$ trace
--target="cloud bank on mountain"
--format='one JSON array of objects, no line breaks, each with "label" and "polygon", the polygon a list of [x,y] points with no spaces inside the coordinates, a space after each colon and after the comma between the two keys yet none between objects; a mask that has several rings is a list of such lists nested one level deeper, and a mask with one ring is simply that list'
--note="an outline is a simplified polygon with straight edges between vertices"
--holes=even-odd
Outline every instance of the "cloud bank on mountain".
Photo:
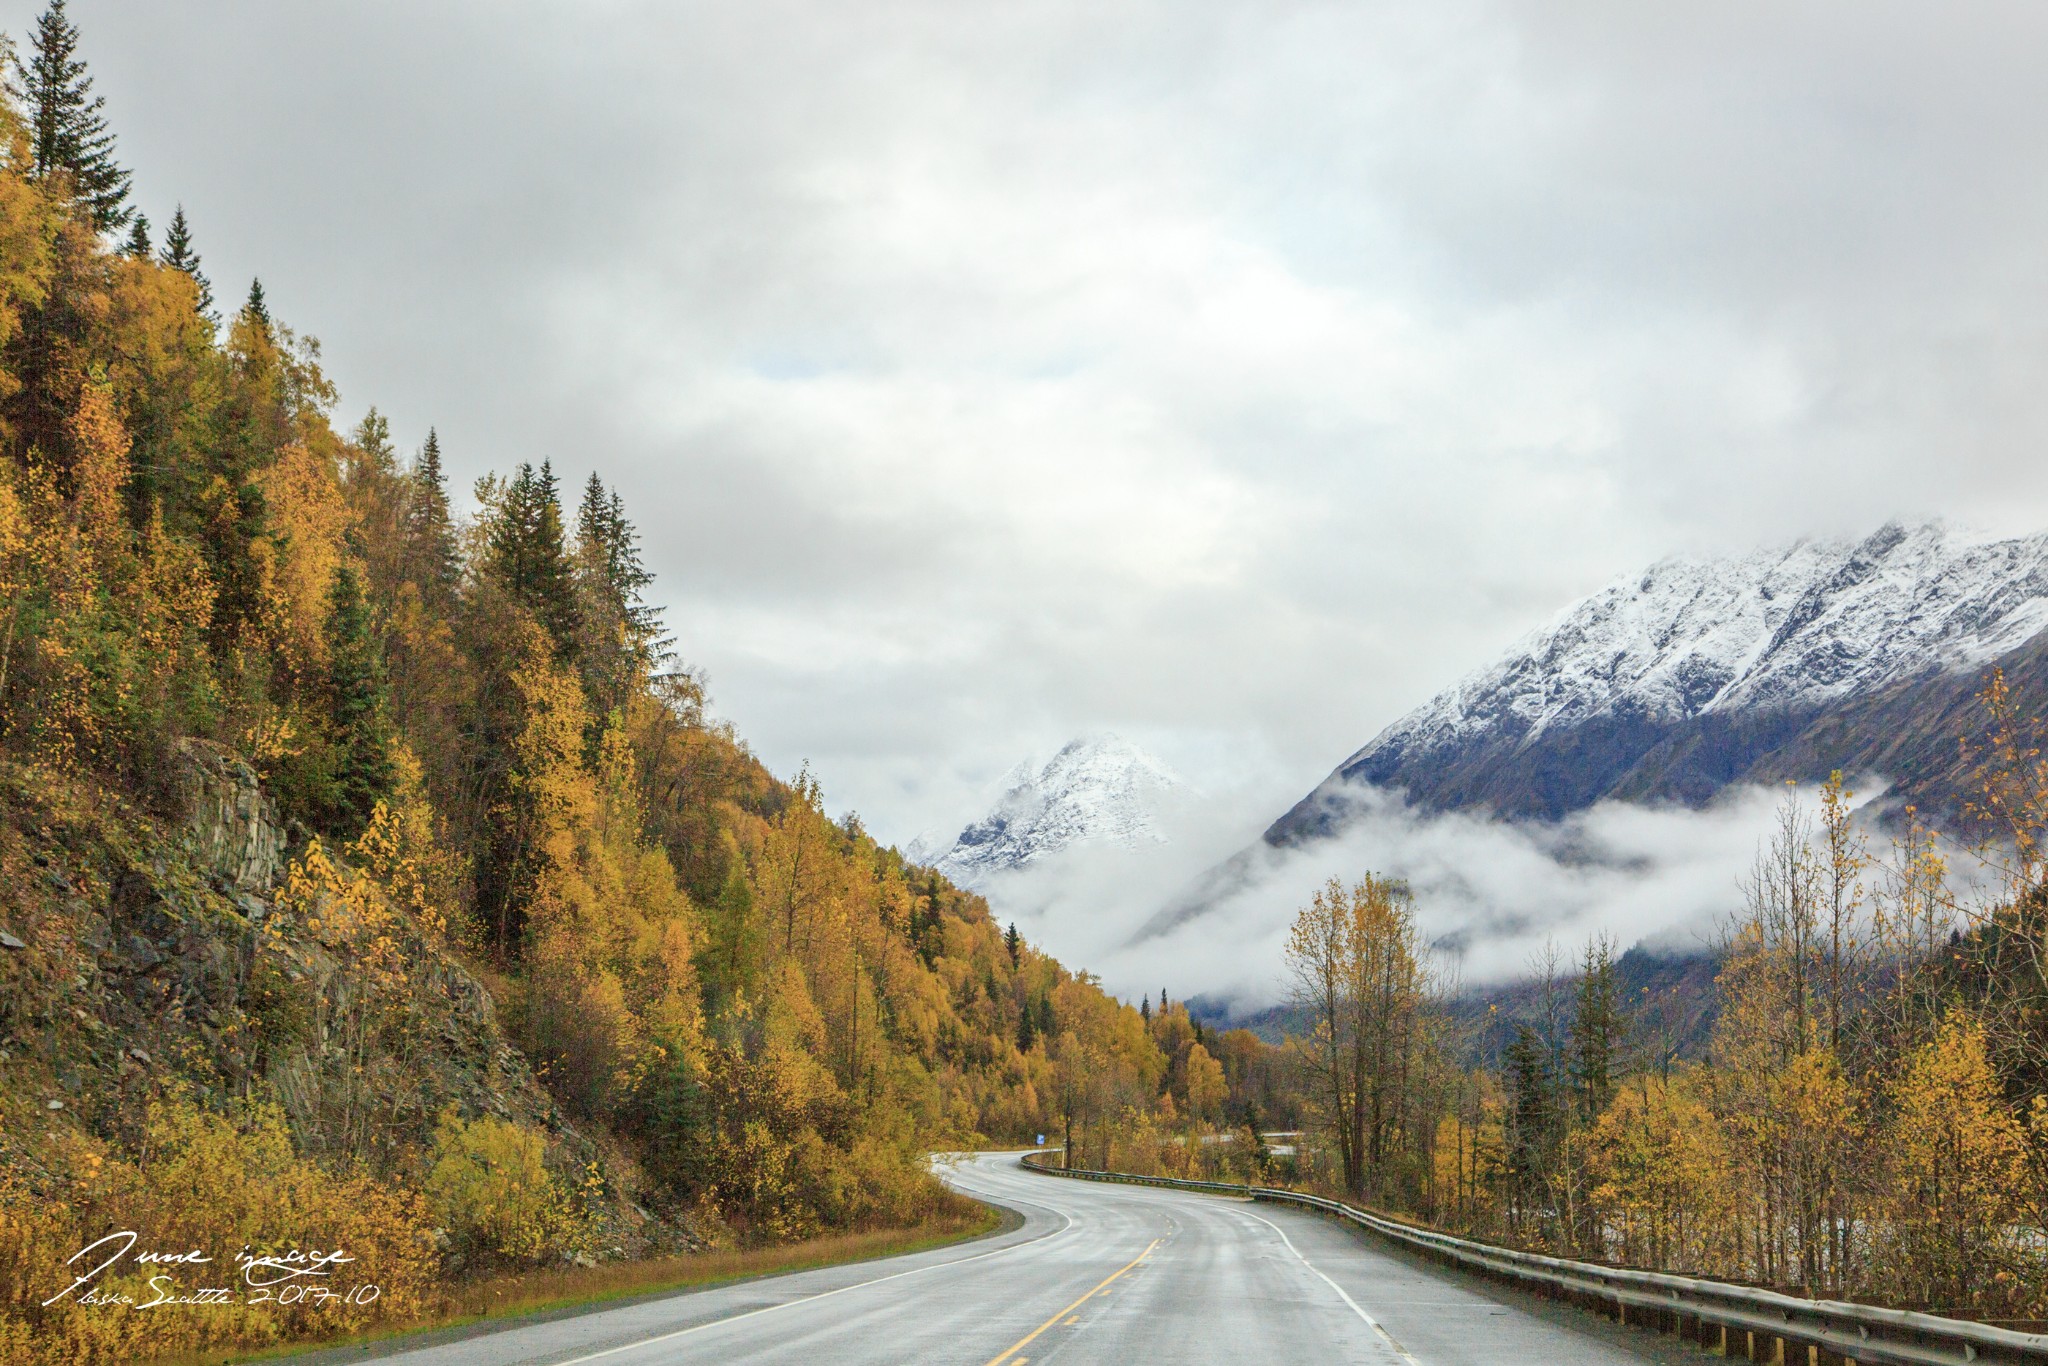
[{"label": "cloud bank on mountain", "polygon": [[[1285,934],[1296,910],[1331,876],[1350,881],[1369,870],[1409,880],[1425,936],[1436,948],[1439,965],[1475,985],[1519,976],[1549,940],[1569,956],[1594,934],[1611,934],[1622,947],[1645,943],[1675,952],[1697,952],[1712,945],[1720,922],[1741,900],[1741,880],[1770,829],[1783,787],[1735,788],[1704,810],[1605,803],[1556,823],[1509,823],[1466,812],[1432,813],[1407,805],[1395,794],[1363,787],[1354,793],[1354,818],[1336,838],[1280,849],[1259,843],[1226,812],[1211,808],[1173,830],[1173,842],[1136,852],[1095,849],[991,879],[984,890],[1000,915],[1055,952],[1089,964],[1112,990],[1131,998],[1166,987],[1175,997],[1205,995],[1245,1011],[1276,1003],[1286,994],[1282,968]],[[1199,915],[1147,917],[1187,895],[1192,885],[1203,894]],[[1247,852],[1219,870],[1200,856],[1235,839]],[[1859,782],[1859,801],[1876,796],[1882,782]]]}]

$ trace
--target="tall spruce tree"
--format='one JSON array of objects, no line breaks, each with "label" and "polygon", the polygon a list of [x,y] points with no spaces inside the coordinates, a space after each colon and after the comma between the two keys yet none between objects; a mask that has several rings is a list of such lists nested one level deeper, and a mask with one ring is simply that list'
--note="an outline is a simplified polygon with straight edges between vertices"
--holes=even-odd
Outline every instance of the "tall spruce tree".
[{"label": "tall spruce tree", "polygon": [[1506,1167],[1514,1213],[1523,1217],[1545,1205],[1545,1188],[1553,1167],[1553,1154],[1558,1132],[1554,1082],[1548,1064],[1547,1051],[1534,1028],[1522,1022],[1503,1055],[1507,1100]]},{"label": "tall spruce tree", "polygon": [[1576,1009],[1572,1024],[1572,1072],[1580,1121],[1589,1125],[1596,1121],[1613,1099],[1627,1028],[1614,966],[1612,942],[1602,937],[1587,945],[1576,993]]},{"label": "tall spruce tree", "polygon": [[272,319],[267,307],[267,300],[260,278],[254,278],[247,298],[241,312],[244,318],[267,333],[272,329]]},{"label": "tall spruce tree", "polygon": [[486,538],[489,569],[513,600],[529,612],[549,634],[558,660],[568,662],[577,657],[580,618],[574,569],[566,547],[557,480],[548,461],[538,469],[522,462],[507,485],[503,501]]},{"label": "tall spruce tree", "polygon": [[397,473],[396,453],[391,444],[389,419],[372,404],[351,435],[350,449],[345,452],[341,468],[345,483],[356,483],[369,479],[395,477]]},{"label": "tall spruce tree", "polygon": [[114,138],[103,113],[105,98],[92,94],[92,80],[77,52],[79,31],[68,17],[64,0],[52,0],[31,31],[31,59],[17,63],[18,81],[14,91],[28,112],[34,178],[46,180],[60,174],[68,177],[71,194],[99,232],[115,232],[127,224],[132,211],[126,203],[131,174],[114,161]]},{"label": "tall spruce tree", "polygon": [[653,670],[664,652],[659,611],[644,602],[643,593],[654,577],[644,568],[635,530],[616,491],[607,491],[595,472],[588,478],[578,512],[576,550],[582,633],[580,653],[586,686],[599,719],[624,705],[627,696]]},{"label": "tall spruce tree", "polygon": [[390,620],[409,570],[407,550],[401,527],[411,486],[392,445],[389,420],[373,404],[338,451],[337,465],[353,522],[365,591],[380,622]]},{"label": "tall spruce tree", "polygon": [[370,609],[354,566],[345,562],[336,570],[329,594],[327,694],[335,757],[329,810],[325,814],[328,828],[336,834],[352,835],[362,831],[377,803],[389,797],[395,778],[392,729],[389,714],[389,691]]},{"label": "tall spruce tree", "polygon": [[197,285],[201,315],[211,317],[214,304],[209,281],[201,268],[201,259],[193,245],[189,225],[181,203],[175,209],[173,219],[166,233],[159,259],[164,265],[184,272]]},{"label": "tall spruce tree", "polygon": [[459,549],[452,519],[437,432],[432,427],[410,473],[403,523],[410,574],[427,603],[444,609],[453,602],[460,576]]},{"label": "tall spruce tree", "polygon": [[147,261],[151,257],[152,251],[149,222],[146,215],[137,210],[131,222],[129,235],[124,248],[126,254],[135,259]]}]

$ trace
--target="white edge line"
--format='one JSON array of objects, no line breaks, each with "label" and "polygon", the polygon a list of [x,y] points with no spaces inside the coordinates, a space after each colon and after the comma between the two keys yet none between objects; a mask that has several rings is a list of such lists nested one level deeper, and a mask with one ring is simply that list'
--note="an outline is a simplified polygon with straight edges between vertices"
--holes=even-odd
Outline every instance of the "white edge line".
[{"label": "white edge line", "polygon": [[827,1291],[734,1314],[549,1364],[553,1366],[578,1366],[604,1358],[775,1311],[812,1303],[844,1293],[930,1271],[958,1266],[1015,1251],[1065,1232],[1074,1222],[1064,1212],[1055,1210],[1064,1221],[1062,1227],[1026,1240],[972,1256],[918,1267]]},{"label": "white edge line", "polygon": [[1246,1209],[1245,1214],[1272,1229],[1303,1266],[1325,1281],[1354,1313],[1384,1339],[1391,1348],[1412,1366],[1420,1366],[1416,1358],[1406,1351],[1379,1322],[1368,1313],[1333,1279],[1312,1264],[1291,1241],[1279,1226]]}]

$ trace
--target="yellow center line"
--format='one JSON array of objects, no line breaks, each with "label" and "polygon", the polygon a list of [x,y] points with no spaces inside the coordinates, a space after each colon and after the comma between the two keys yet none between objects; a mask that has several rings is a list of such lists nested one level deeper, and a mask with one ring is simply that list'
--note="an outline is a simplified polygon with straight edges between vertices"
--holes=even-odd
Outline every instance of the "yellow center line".
[{"label": "yellow center line", "polygon": [[[986,1366],[1002,1366],[1049,1328],[1059,1323],[1061,1319],[1080,1307],[1150,1255],[1161,1240],[1155,1239],[1144,1251],[1109,1276],[1081,1297],[1055,1314],[1033,1331],[990,1361]],[[1021,1362],[1012,1362],[1010,1366],[1021,1366]]]}]

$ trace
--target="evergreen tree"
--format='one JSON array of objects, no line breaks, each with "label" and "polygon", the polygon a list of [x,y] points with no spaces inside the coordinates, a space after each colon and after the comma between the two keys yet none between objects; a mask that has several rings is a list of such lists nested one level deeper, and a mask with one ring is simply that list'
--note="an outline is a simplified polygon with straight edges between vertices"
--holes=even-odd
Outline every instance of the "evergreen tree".
[{"label": "evergreen tree", "polygon": [[437,432],[431,428],[410,474],[403,524],[411,573],[425,600],[442,608],[453,602],[460,575],[459,549],[453,524]]},{"label": "evergreen tree", "polygon": [[1150,1003],[1149,993],[1141,999],[1141,1016],[1145,1022],[1149,1026],[1154,1015]]},{"label": "evergreen tree", "polygon": [[60,173],[68,176],[73,197],[99,232],[116,232],[127,223],[132,210],[125,204],[131,175],[114,161],[114,138],[104,118],[104,97],[92,95],[92,80],[77,53],[79,30],[68,19],[64,0],[53,0],[37,20],[31,35],[32,58],[25,63],[17,62],[19,82],[14,91],[29,115],[33,177],[43,180]]},{"label": "evergreen tree", "polygon": [[327,823],[336,833],[353,835],[366,824],[377,803],[390,795],[395,777],[386,680],[377,638],[358,574],[352,565],[345,563],[336,570],[330,591],[328,624],[328,701],[336,756],[333,771],[333,797]]},{"label": "evergreen tree", "polygon": [[565,544],[557,481],[547,461],[537,470],[522,462],[506,488],[503,502],[490,528],[487,543],[488,567],[510,596],[548,632],[558,661],[568,662],[576,658],[580,623],[575,574]]},{"label": "evergreen tree", "polygon": [[260,278],[253,278],[249,294],[242,310],[242,316],[268,335],[272,327],[272,319],[267,307],[267,301]]},{"label": "evergreen tree", "polygon": [[1037,1023],[1032,1005],[1028,1001],[1020,1014],[1016,1037],[1018,1051],[1028,1053],[1037,1040]]},{"label": "evergreen tree", "polygon": [[208,642],[224,665],[240,651],[246,663],[256,658],[248,649],[259,644],[274,563],[273,491],[264,476],[285,450],[301,442],[307,393],[298,386],[308,372],[291,373],[271,334],[259,287],[251,292],[257,311],[242,310],[229,324],[220,373],[223,391],[207,416],[204,439],[181,470],[189,505],[186,513],[198,531],[217,589]]},{"label": "evergreen tree", "polygon": [[380,623],[390,623],[407,575],[407,548],[400,530],[410,484],[399,468],[387,417],[372,405],[339,450],[338,470],[351,514],[365,592]]},{"label": "evergreen tree", "polygon": [[364,480],[395,476],[397,471],[396,454],[390,440],[389,420],[373,405],[367,411],[352,434],[351,449],[344,459],[343,476],[349,483],[358,483]]},{"label": "evergreen tree", "polygon": [[125,248],[126,253],[135,259],[147,261],[151,258],[150,226],[146,215],[137,210],[131,223],[129,236]]},{"label": "evergreen tree", "polygon": [[176,209],[159,257],[162,264],[184,272],[197,285],[200,314],[211,317],[214,304],[209,281],[201,269],[201,259],[193,246],[188,223],[181,204]]},{"label": "evergreen tree", "polygon": [[578,544],[610,592],[617,598],[627,616],[642,630],[651,619],[642,600],[643,591],[653,582],[653,575],[644,568],[633,525],[625,516],[624,504],[616,490],[607,491],[595,471],[587,480],[578,515]]},{"label": "evergreen tree", "polygon": [[1530,1024],[1520,1024],[1504,1055],[1504,1077],[1508,1093],[1507,1169],[1512,1199],[1522,1211],[1541,1206],[1542,1194],[1551,1170],[1551,1155],[1556,1131],[1553,1086],[1544,1045]]},{"label": "evergreen tree", "polygon": [[1020,965],[1021,937],[1014,922],[1010,922],[1004,937],[1004,943],[1013,967],[1013,971]]},{"label": "evergreen tree", "polygon": [[654,578],[644,567],[633,526],[616,491],[608,492],[595,472],[588,479],[577,517],[576,554],[582,633],[580,653],[587,688],[599,718],[622,706],[627,696],[650,673],[664,652],[659,612],[645,603],[642,595]]},{"label": "evergreen tree", "polygon": [[1604,1112],[1612,1098],[1626,1030],[1614,968],[1612,942],[1602,937],[1587,946],[1576,994],[1576,1010],[1572,1025],[1572,1071],[1580,1120],[1590,1125]]}]

